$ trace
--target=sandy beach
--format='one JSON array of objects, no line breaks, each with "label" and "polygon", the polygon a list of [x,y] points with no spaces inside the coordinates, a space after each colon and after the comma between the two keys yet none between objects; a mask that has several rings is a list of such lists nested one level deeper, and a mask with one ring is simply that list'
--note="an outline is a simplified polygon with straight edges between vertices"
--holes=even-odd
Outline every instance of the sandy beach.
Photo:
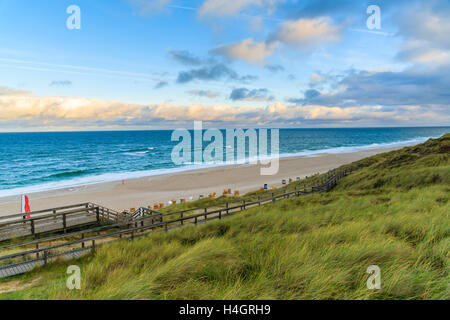
[{"label": "sandy beach", "polygon": [[[121,210],[136,207],[152,205],[156,203],[168,201],[172,199],[190,198],[197,199],[202,194],[206,196],[213,191],[221,195],[224,189],[239,190],[241,194],[258,189],[266,183],[270,186],[280,186],[283,179],[302,177],[318,172],[322,173],[339,166],[376,154],[393,150],[396,148],[385,148],[360,151],[351,153],[329,154],[323,154],[312,157],[293,157],[280,159],[279,172],[275,175],[263,177],[260,173],[260,165],[234,165],[187,171],[170,174],[139,178],[127,180],[122,185],[122,181],[108,182],[34,193],[29,194],[30,202],[32,211],[73,204],[88,202],[96,203],[115,210]],[[0,197],[0,216],[20,213],[20,196]]]}]

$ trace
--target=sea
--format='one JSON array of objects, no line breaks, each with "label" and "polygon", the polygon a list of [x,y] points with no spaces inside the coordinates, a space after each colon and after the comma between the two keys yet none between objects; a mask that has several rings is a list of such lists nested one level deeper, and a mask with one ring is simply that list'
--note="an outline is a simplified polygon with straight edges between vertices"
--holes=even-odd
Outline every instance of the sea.
[{"label": "sea", "polygon": [[[181,164],[174,163],[171,156],[173,149],[180,142],[171,140],[173,130],[155,131],[50,132],[30,133],[0,133],[0,197],[4,197],[63,188],[71,188],[82,185],[178,172],[222,165],[224,163],[209,162],[197,163],[187,161]],[[323,153],[344,153],[388,147],[399,147],[421,143],[430,138],[437,138],[450,131],[450,127],[425,127],[409,128],[370,128],[308,129],[279,129],[279,157],[304,156],[313,157]],[[224,141],[222,150],[232,147]],[[204,142],[201,147],[203,151],[210,142]],[[268,133],[270,139],[270,129]]]}]

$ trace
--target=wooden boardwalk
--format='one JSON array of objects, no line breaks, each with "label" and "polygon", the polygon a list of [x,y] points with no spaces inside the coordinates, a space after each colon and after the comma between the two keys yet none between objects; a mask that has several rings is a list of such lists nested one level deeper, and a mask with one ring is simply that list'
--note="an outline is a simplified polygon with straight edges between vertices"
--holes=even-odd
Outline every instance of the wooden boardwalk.
[{"label": "wooden boardwalk", "polygon": [[82,250],[78,250],[53,257],[49,257],[46,261],[39,259],[34,260],[15,264],[9,266],[5,268],[0,268],[0,278],[4,278],[18,275],[23,274],[32,270],[37,267],[43,266],[50,262],[54,261],[57,257],[61,257],[66,260],[76,259],[90,252],[91,252],[91,248],[86,248]]},{"label": "wooden boardwalk", "polygon": [[[307,183],[284,187],[277,190],[273,190],[239,199],[202,207],[198,207],[185,210],[167,213],[162,213],[144,208],[140,208],[134,216],[122,216],[112,210],[93,204],[82,204],[85,210],[95,212],[96,221],[106,221],[110,224],[97,227],[50,237],[37,239],[20,243],[13,243],[0,248],[0,252],[5,251],[11,253],[0,256],[0,278],[12,276],[29,271],[35,267],[45,265],[58,257],[65,259],[75,258],[94,250],[101,245],[115,241],[127,239],[134,240],[156,230],[169,230],[192,224],[196,225],[217,219],[221,219],[247,209],[306,194],[327,191],[333,188],[341,178],[349,174],[350,170],[333,170]],[[59,226],[58,230],[67,232],[69,226],[67,212],[64,212],[66,224],[62,230],[60,224],[55,224],[54,227]],[[78,219],[75,226],[80,226],[83,219]],[[89,213],[84,212],[86,218]]]},{"label": "wooden boardwalk", "polygon": [[22,214],[0,217],[0,241],[25,237],[30,236],[36,237],[42,234],[54,232],[66,232],[72,229],[90,225],[99,224],[103,222],[110,223],[116,221],[118,217],[118,213],[112,210],[90,203],[85,203],[39,211],[29,212],[30,218],[24,218]]}]

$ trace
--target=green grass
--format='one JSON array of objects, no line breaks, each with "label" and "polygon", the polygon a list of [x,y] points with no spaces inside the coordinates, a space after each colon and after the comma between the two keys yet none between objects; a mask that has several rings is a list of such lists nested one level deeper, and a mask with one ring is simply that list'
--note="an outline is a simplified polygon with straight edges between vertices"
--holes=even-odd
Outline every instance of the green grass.
[{"label": "green grass", "polygon": [[[374,156],[348,165],[357,170],[340,181],[332,192],[299,197],[252,209],[223,220],[211,222],[197,227],[191,226],[165,233],[159,232],[133,242],[124,241],[104,246],[93,255],[76,261],[56,263],[14,279],[3,279],[0,283],[19,279],[23,284],[38,278],[34,287],[0,295],[4,299],[450,299],[449,253],[450,249],[450,160],[450,133],[441,138],[429,141],[421,145]],[[80,265],[82,272],[82,290],[72,292],[66,288],[66,267],[71,264]],[[366,288],[367,266],[376,264],[381,268],[382,289],[373,291]]]}]

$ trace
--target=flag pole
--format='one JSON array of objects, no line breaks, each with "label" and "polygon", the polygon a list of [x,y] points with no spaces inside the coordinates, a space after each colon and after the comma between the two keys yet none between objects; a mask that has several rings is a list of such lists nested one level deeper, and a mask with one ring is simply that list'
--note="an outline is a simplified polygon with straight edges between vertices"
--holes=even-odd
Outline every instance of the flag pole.
[{"label": "flag pole", "polygon": [[29,199],[27,195],[22,195],[21,198],[21,212],[23,215],[23,219],[30,218],[30,215],[28,214],[26,214],[30,212]]}]

